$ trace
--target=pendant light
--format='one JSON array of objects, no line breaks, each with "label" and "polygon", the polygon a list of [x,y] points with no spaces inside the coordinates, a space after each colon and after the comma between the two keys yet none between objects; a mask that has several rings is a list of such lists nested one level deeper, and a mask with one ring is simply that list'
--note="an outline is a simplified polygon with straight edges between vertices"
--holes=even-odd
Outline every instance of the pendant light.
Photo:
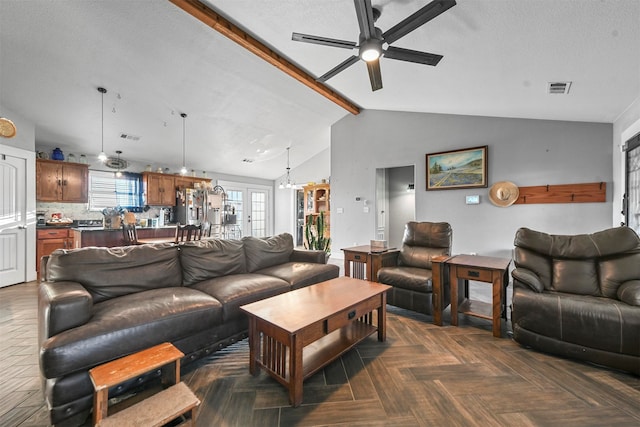
[{"label": "pendant light", "polygon": [[186,175],[188,171],[186,166],[185,153],[185,137],[186,119],[187,115],[186,113],[182,113],[180,114],[183,119],[183,147],[182,163],[182,167],[180,171],[181,175]]},{"label": "pendant light", "polygon": [[122,154],[122,151],[118,150],[116,151],[117,157],[117,171],[115,172],[115,176],[118,178],[122,177],[122,173],[120,169],[121,163],[120,155]]},{"label": "pendant light", "polygon": [[289,153],[290,147],[286,147],[287,153],[287,162],[286,175],[286,179],[285,181],[280,183],[279,188],[280,189],[288,188],[288,189],[292,188],[293,185],[290,178],[290,160]]},{"label": "pendant light", "polygon": [[99,87],[97,89],[101,94],[102,101],[101,120],[101,151],[98,156],[99,160],[104,163],[107,159],[107,155],[104,151],[104,95],[107,91],[105,88]]}]

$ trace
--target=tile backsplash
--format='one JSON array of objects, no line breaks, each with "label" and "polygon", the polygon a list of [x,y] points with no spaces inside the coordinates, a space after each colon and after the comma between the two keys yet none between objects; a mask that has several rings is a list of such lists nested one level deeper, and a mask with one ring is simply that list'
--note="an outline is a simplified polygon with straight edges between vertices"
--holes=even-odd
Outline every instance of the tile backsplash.
[{"label": "tile backsplash", "polygon": [[[36,207],[36,211],[44,211],[46,219],[49,219],[53,213],[61,213],[63,217],[75,220],[82,219],[103,219],[103,216],[101,212],[88,210],[88,203],[57,203],[37,202]],[[155,218],[159,217],[160,211],[160,207],[151,207],[149,211],[135,214],[137,218]]]}]

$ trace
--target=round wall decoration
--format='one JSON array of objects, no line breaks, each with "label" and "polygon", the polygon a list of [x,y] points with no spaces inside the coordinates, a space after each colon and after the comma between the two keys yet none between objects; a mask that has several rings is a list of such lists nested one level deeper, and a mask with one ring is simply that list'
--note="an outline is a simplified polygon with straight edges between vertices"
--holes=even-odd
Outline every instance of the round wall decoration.
[{"label": "round wall decoration", "polygon": [[492,203],[497,206],[502,207],[507,207],[513,204],[518,199],[519,195],[519,190],[517,186],[513,183],[508,181],[501,181],[492,185],[489,191],[489,198]]},{"label": "round wall decoration", "polygon": [[16,127],[14,123],[10,120],[6,118],[2,117],[0,117],[0,136],[4,137],[5,138],[13,138],[16,134]]}]

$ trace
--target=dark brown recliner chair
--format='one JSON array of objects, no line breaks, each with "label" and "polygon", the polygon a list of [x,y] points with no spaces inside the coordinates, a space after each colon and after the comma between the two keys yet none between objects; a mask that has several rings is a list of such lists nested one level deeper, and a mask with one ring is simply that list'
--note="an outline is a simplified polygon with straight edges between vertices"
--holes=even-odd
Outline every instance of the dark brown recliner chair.
[{"label": "dark brown recliner chair", "polygon": [[[405,227],[402,247],[398,255],[396,266],[384,267],[379,270],[377,276],[378,282],[392,286],[387,293],[387,303],[395,306],[430,315],[433,313],[432,260],[434,256],[451,255],[452,237],[452,230],[450,224],[443,222],[438,223],[430,222],[408,222]],[[450,303],[450,297],[449,286],[444,286],[444,308]]]},{"label": "dark brown recliner chair", "polygon": [[525,346],[561,356],[579,359],[640,374],[640,238],[631,228],[618,227],[591,234],[573,235],[552,235],[524,228],[518,230],[515,237],[515,269],[512,273],[513,279],[512,322],[514,339]]}]

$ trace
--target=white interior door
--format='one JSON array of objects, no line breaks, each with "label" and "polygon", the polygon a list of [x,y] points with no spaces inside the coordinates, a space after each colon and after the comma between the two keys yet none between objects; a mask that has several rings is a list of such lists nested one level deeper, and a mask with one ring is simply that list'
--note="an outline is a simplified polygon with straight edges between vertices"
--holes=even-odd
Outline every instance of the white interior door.
[{"label": "white interior door", "polygon": [[27,281],[26,266],[27,211],[26,200],[27,196],[26,189],[26,159],[0,153],[0,213],[0,286],[6,286]]}]

